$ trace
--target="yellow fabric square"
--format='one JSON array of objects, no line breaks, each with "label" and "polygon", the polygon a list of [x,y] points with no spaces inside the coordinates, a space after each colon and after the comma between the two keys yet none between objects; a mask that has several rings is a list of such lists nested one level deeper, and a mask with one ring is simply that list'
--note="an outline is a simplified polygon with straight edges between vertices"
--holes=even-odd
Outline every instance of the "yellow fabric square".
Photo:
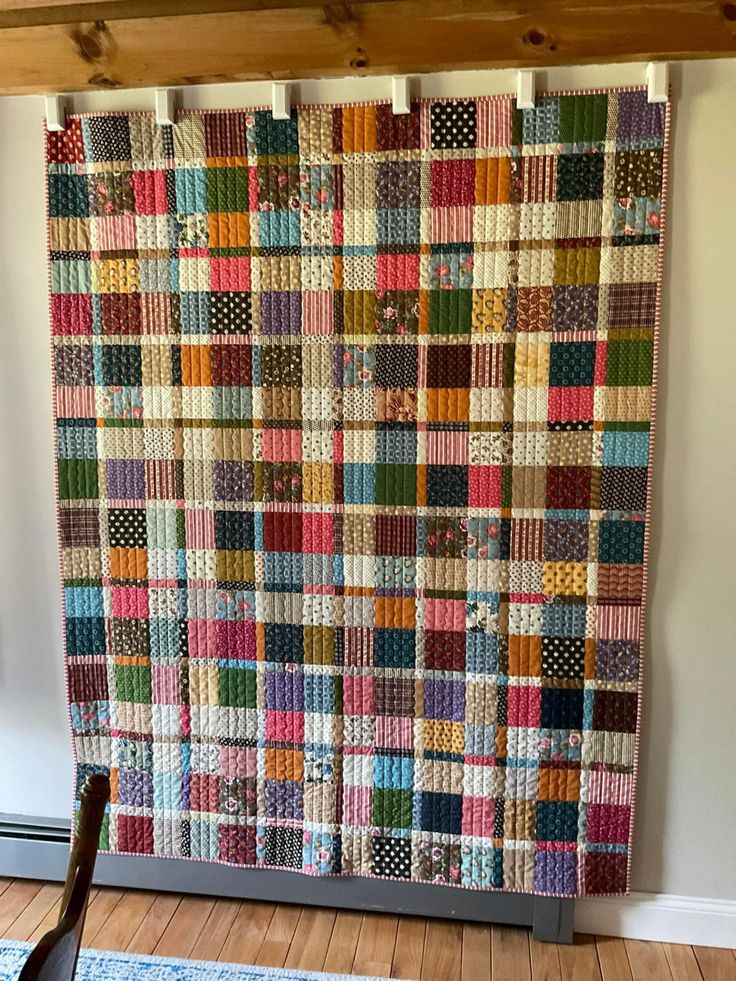
[{"label": "yellow fabric square", "polygon": [[304,503],[331,503],[334,499],[334,489],[333,466],[327,463],[304,462],[302,466],[303,489],[302,489]]},{"label": "yellow fabric square", "polygon": [[534,335],[518,334],[515,348],[514,377],[515,385],[526,387],[546,387],[548,383],[550,359],[550,345],[544,341],[539,341]]},{"label": "yellow fabric square", "polygon": [[543,590],[544,594],[561,595],[585,595],[587,590],[587,564],[582,562],[562,562],[546,561],[543,565]]},{"label": "yellow fabric square", "polygon": [[465,740],[464,724],[442,719],[425,719],[423,723],[423,736],[425,749],[441,752],[449,752],[459,754],[464,752]]}]

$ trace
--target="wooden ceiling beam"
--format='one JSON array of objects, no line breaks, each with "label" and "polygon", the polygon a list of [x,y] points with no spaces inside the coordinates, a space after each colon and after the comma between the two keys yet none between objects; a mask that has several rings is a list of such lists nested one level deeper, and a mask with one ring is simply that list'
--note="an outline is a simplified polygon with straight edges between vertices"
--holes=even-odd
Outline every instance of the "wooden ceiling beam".
[{"label": "wooden ceiling beam", "polygon": [[123,87],[174,86],[212,82],[407,73],[494,67],[548,67],[554,65],[736,56],[736,3],[713,0],[509,0],[363,0],[357,3],[305,0],[68,0],[0,0],[0,93],[59,92]]}]

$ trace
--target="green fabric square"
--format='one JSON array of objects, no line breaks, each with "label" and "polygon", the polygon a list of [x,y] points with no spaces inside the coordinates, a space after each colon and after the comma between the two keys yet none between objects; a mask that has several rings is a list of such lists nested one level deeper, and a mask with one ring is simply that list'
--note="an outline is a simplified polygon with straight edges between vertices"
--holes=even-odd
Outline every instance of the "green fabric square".
[{"label": "green fabric square", "polygon": [[589,386],[593,384],[596,352],[596,346],[594,342],[552,342],[550,353],[550,361],[549,382],[550,386]]},{"label": "green fabric square", "polygon": [[64,260],[55,260],[50,263],[51,277],[51,294],[86,294],[91,292],[90,263],[84,260],[76,260],[66,259]]},{"label": "green fabric square", "polygon": [[412,821],[412,801],[413,795],[411,790],[405,790],[386,788],[373,788],[373,823],[375,827],[388,828],[410,828]]},{"label": "green fabric square", "polygon": [[49,217],[83,217],[89,215],[88,179],[86,175],[66,174],[50,174],[48,187],[49,199]]},{"label": "green fabric square", "polygon": [[63,500],[82,499],[93,499],[98,497],[98,469],[96,460],[88,459],[59,459],[58,466],[59,499]]},{"label": "green fabric square", "polygon": [[607,354],[606,384],[616,386],[620,385],[643,386],[651,385],[652,379],[653,345],[651,340],[620,340],[622,341],[608,341]]},{"label": "green fabric square", "polygon": [[429,296],[429,328],[430,334],[456,334],[469,333],[471,329],[472,317],[473,294],[471,289],[452,289],[450,290],[431,290]]},{"label": "green fabric square", "polygon": [[256,672],[250,669],[230,668],[219,668],[219,705],[243,708],[256,708]]},{"label": "green fabric square", "polygon": [[584,142],[596,142],[605,140],[607,127],[608,99],[606,94],[561,96],[559,102],[559,111],[560,141],[565,143]]},{"label": "green fabric square", "polygon": [[115,665],[116,696],[118,701],[145,704],[152,704],[152,687],[150,666],[142,665]]},{"label": "green fabric square", "polygon": [[377,504],[416,505],[416,467],[411,465],[393,464],[384,464],[378,463],[376,467],[376,486],[375,499]]},{"label": "green fabric square", "polygon": [[249,207],[248,172],[246,168],[209,168],[205,172],[206,176],[207,198],[209,210],[213,212],[247,212]]},{"label": "green fabric square", "polygon": [[644,521],[635,522],[615,520],[601,522],[599,528],[599,562],[609,564],[638,564],[644,561]]}]

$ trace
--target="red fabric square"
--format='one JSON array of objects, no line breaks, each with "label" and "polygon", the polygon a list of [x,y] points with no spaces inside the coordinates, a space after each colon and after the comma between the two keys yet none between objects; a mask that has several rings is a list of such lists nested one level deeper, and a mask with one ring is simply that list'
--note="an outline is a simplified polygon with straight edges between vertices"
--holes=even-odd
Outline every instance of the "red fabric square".
[{"label": "red fabric square", "polygon": [[603,804],[588,804],[587,816],[588,841],[612,844],[627,844],[629,839],[630,819],[630,807],[621,805]]},{"label": "red fabric square", "polygon": [[300,513],[284,512],[264,512],[263,517],[264,551],[301,552],[303,539],[302,534],[302,522]]},{"label": "red fabric square", "polygon": [[461,833],[465,835],[487,837],[493,837],[495,806],[495,799],[467,796],[463,796],[462,824]]},{"label": "red fabric square", "polygon": [[132,176],[136,214],[142,215],[158,214],[163,215],[167,214],[168,208],[165,170],[144,170],[134,172]]},{"label": "red fabric square", "polygon": [[548,397],[548,420],[553,421],[569,421],[573,420],[586,421],[593,419],[594,387],[571,386],[569,387],[550,387]]},{"label": "red fabric square", "polygon": [[304,712],[267,711],[266,716],[266,739],[292,743],[304,743]]},{"label": "red fabric square", "polygon": [[122,294],[103,294],[99,295],[102,326],[102,332],[106,335],[124,334],[129,335],[140,335],[142,331],[141,295],[133,293]]},{"label": "red fabric square", "polygon": [[250,344],[239,344],[231,344],[213,345],[210,350],[211,362],[211,381],[213,386],[234,387],[249,387],[252,383],[252,361]]},{"label": "red fabric square", "polygon": [[122,853],[153,854],[154,850],[153,837],[153,817],[126,815],[118,815],[118,843],[117,850]]},{"label": "red fabric square", "polygon": [[207,774],[194,771],[191,775],[190,804],[190,811],[219,813],[220,809],[219,794],[219,777],[215,774]]},{"label": "red fabric square", "polygon": [[432,207],[467,205],[473,205],[475,198],[475,161],[470,159],[432,161],[431,166],[430,178],[431,182],[430,195]]},{"label": "red fabric square", "polygon": [[507,725],[514,726],[538,728],[540,724],[541,710],[541,688],[532,686],[511,686],[507,688]]},{"label": "red fabric square", "polygon": [[251,272],[250,259],[243,257],[218,257],[210,259],[210,288],[214,291],[237,292],[251,290]]},{"label": "red fabric square", "polygon": [[324,513],[305,513],[303,517],[302,542],[302,551],[306,553],[331,555],[334,550],[333,515]]},{"label": "red fabric square", "polygon": [[92,317],[91,296],[87,294],[54,294],[51,298],[51,316],[54,335],[92,335]]},{"label": "red fabric square", "polygon": [[597,893],[610,894],[619,892],[625,893],[627,884],[627,854],[623,854],[600,852],[587,852],[584,858],[583,874],[584,882],[581,892],[588,895],[593,895]]},{"label": "red fabric square", "polygon": [[546,508],[573,509],[590,509],[591,489],[591,467],[548,467],[547,479]]},{"label": "red fabric square", "polygon": [[419,289],[420,271],[420,256],[416,254],[378,254],[377,259],[377,287],[378,291],[393,290],[402,290],[407,291]]},{"label": "red fabric square", "polygon": [[425,635],[425,665],[428,670],[465,671],[465,634],[453,631],[438,631],[426,630]]},{"label": "red fabric square", "polygon": [[263,460],[269,462],[302,461],[302,437],[300,429],[265,429],[262,434],[263,448]]},{"label": "red fabric square", "polygon": [[345,675],[343,682],[344,714],[358,716],[375,714],[375,679],[372,677],[356,675]]},{"label": "red fabric square", "polygon": [[230,825],[218,825],[219,859],[230,864],[239,866],[246,865],[256,865],[256,830],[255,826]]},{"label": "red fabric square", "polygon": [[215,621],[216,629],[216,645],[217,657],[256,661],[256,628],[255,621],[249,620],[232,621],[224,620]]},{"label": "red fabric square", "polygon": [[474,507],[501,508],[502,496],[502,466],[470,466],[468,476],[468,498],[469,506]]}]

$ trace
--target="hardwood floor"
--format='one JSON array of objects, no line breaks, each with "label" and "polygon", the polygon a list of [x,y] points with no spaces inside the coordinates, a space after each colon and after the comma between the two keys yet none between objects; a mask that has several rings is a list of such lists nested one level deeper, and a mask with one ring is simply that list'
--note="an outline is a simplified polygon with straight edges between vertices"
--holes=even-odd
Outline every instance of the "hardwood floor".
[{"label": "hardwood floor", "polygon": [[[317,908],[120,889],[102,888],[92,890],[83,940],[87,947],[180,957],[381,976],[418,981],[680,981],[732,981],[736,976],[736,951],[577,935],[573,947],[535,943],[526,929]],[[35,941],[56,922],[62,889],[59,884],[0,878],[0,935],[4,938]]]}]

